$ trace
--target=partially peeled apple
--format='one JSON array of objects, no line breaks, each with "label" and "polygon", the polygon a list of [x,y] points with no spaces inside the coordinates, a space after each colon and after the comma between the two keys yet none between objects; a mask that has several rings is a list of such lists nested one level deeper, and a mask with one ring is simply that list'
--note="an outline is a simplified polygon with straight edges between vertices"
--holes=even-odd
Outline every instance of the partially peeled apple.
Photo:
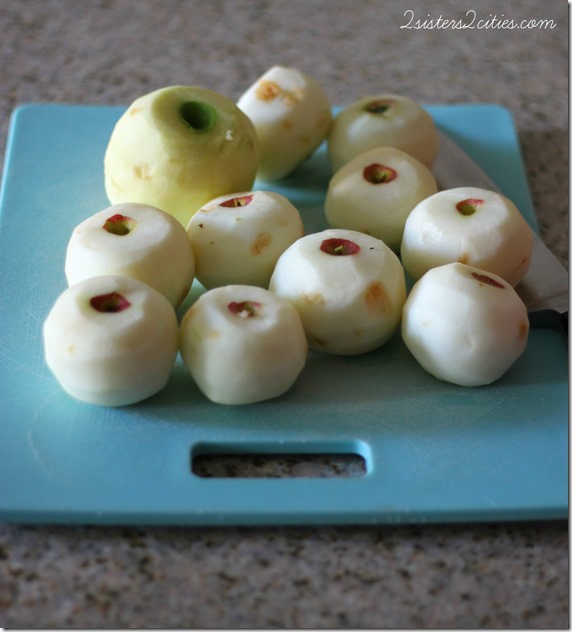
[{"label": "partially peeled apple", "polygon": [[194,86],[170,86],[155,91],[136,99],[116,123],[108,143],[104,161],[105,186],[108,197],[112,204],[137,202],[157,207],[173,215],[186,227],[192,215],[209,200],[228,193],[251,190],[259,164],[259,144],[253,124],[231,99],[214,91]]}]

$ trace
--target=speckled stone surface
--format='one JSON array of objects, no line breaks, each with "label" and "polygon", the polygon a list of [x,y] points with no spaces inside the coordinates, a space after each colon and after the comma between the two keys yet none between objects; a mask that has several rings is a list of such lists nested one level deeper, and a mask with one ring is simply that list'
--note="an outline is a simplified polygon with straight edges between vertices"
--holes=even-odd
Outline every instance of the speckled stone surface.
[{"label": "speckled stone surface", "polygon": [[[320,80],[333,103],[344,104],[372,92],[396,91],[424,103],[492,102],[510,108],[515,120],[542,236],[560,260],[568,265],[568,6],[564,0],[489,1],[349,0],[0,0],[0,155],[4,153],[9,114],[18,103],[44,101],[100,104],[127,104],[141,94],[172,83],[199,84],[235,98],[272,64],[296,66]],[[221,528],[209,529],[60,527],[0,525],[0,627],[87,628],[167,628],[565,628],[569,626],[568,535],[566,522],[517,524],[372,527]],[[428,28],[427,20],[455,20],[488,20],[491,26],[478,29]],[[553,28],[493,28],[500,20],[552,20]]]}]

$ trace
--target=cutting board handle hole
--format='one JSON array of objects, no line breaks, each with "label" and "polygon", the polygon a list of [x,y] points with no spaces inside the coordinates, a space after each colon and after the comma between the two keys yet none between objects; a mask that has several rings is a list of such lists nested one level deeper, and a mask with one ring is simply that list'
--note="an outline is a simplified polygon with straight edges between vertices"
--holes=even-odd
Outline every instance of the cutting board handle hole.
[{"label": "cutting board handle hole", "polygon": [[205,478],[357,478],[365,476],[368,472],[368,447],[355,442],[350,445],[337,446],[333,449],[308,450],[308,446],[304,445],[299,449],[293,446],[283,451],[276,451],[276,446],[271,449],[261,447],[235,446],[202,444],[191,450],[191,471],[194,475]]}]

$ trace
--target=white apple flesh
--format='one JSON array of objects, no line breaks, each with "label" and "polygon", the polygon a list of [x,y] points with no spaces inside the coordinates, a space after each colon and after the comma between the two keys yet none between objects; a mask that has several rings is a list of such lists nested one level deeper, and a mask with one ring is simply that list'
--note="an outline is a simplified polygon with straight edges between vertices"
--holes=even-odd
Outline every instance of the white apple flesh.
[{"label": "white apple flesh", "polygon": [[274,192],[258,190],[250,193],[239,193],[216,198],[201,208],[191,219],[187,229],[196,262],[196,277],[206,289],[230,284],[254,285],[267,288],[276,262],[283,251],[304,234],[304,228],[299,212],[286,197]]},{"label": "white apple flesh", "polygon": [[495,192],[473,187],[459,187],[438,192],[422,201],[413,209],[406,221],[401,248],[402,263],[412,279],[418,279],[431,268],[453,262],[465,263],[498,275],[515,287],[529,268],[532,251],[532,231],[519,211],[512,201]]},{"label": "white apple flesh", "polygon": [[334,228],[343,228],[363,232],[382,240],[395,252],[399,251],[406,219],[415,206],[422,200],[439,191],[432,172],[422,163],[405,152],[393,147],[378,147],[365,152],[355,157],[338,170],[329,182],[325,203],[325,215],[330,226]]},{"label": "white apple flesh", "polygon": [[315,79],[296,69],[279,66],[274,66],[269,69],[247,89],[237,102],[238,107],[252,120],[259,138],[261,150],[260,167],[257,175],[261,180],[268,181],[280,179],[286,176],[311,155],[325,139],[329,131],[332,120],[331,105],[323,89]]},{"label": "white apple flesh", "polygon": [[438,134],[434,121],[428,112],[417,103],[408,97],[392,94],[384,94],[376,96],[367,96],[349,105],[335,117],[328,138],[328,154],[332,169],[336,171],[356,156],[375,147],[389,146],[398,148],[413,156],[429,168],[433,165],[439,147]]},{"label": "white apple flesh", "polygon": [[155,91],[136,99],[118,121],[111,134],[104,159],[105,187],[111,204],[137,202],[155,206],[173,215],[186,227],[191,216],[200,207],[214,197],[235,191],[249,190],[254,182],[259,162],[259,147],[255,130],[251,122],[230,98],[213,91],[193,86],[170,86]]},{"label": "white apple flesh", "polygon": [[137,403],[157,393],[164,388],[170,376],[178,351],[178,326],[175,310],[163,295],[140,281],[123,276],[107,275],[87,279],[68,288],[59,296],[44,322],[43,333],[45,357],[48,366],[62,387],[71,397],[87,403],[105,406],[122,406]]},{"label": "white apple flesh", "polygon": [[171,215],[152,206],[126,203],[112,206],[89,217],[75,228],[68,243],[65,265],[65,271],[68,284],[72,285],[90,277],[110,274],[128,276],[146,283],[163,294],[174,307],[178,306],[186,296],[194,279],[195,263],[190,240],[183,226]]},{"label": "white apple flesh", "polygon": [[182,320],[180,331],[180,347],[183,361],[200,389],[211,401],[222,404],[237,405],[253,403],[274,398],[284,394],[290,389],[304,368],[307,359],[308,347],[300,317],[290,304],[263,288],[239,285],[230,285],[206,291],[189,309]]},{"label": "white apple flesh", "polygon": [[329,229],[302,237],[288,248],[278,260],[268,288],[293,304],[300,315],[311,348],[325,353],[347,355],[364,353],[380,347],[392,336],[399,324],[406,293],[403,268],[396,254],[380,240],[360,232],[341,229]]},{"label": "white apple flesh", "polygon": [[402,322],[402,337],[406,345],[421,366],[436,378],[462,386],[481,386],[492,383],[504,375],[526,349],[529,327],[526,307],[511,285],[499,276],[465,264],[451,263],[428,271],[413,287],[404,306]]}]

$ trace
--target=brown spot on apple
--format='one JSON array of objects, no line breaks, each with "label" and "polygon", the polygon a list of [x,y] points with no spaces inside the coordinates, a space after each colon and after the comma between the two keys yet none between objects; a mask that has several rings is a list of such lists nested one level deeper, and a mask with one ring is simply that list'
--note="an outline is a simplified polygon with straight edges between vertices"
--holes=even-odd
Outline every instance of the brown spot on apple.
[{"label": "brown spot on apple", "polygon": [[457,260],[460,263],[464,264],[468,264],[469,261],[469,257],[468,253],[462,253]]},{"label": "brown spot on apple", "polygon": [[311,305],[317,305],[321,306],[326,304],[326,300],[324,296],[320,293],[302,293],[301,300],[305,303]]},{"label": "brown spot on apple", "polygon": [[149,166],[145,164],[138,164],[133,166],[133,173],[135,178],[143,180],[147,180],[151,179],[152,174]]},{"label": "brown spot on apple", "polygon": [[369,310],[378,315],[383,315],[389,312],[391,308],[391,301],[385,289],[381,283],[377,282],[373,282],[366,290],[365,295],[365,301]]},{"label": "brown spot on apple", "polygon": [[273,81],[269,80],[261,80],[258,84],[255,91],[255,96],[259,99],[265,102],[272,101],[280,96],[287,107],[291,107],[301,101],[304,95],[304,91],[300,86],[291,90],[284,90],[280,85]]},{"label": "brown spot on apple", "polygon": [[304,91],[301,87],[297,87],[292,90],[288,91],[283,91],[283,97],[284,103],[287,107],[291,107],[295,105],[304,98]]},{"label": "brown spot on apple", "polygon": [[259,233],[250,248],[251,254],[255,256],[260,254],[265,248],[269,246],[272,240],[272,236],[268,233],[264,232],[265,233]]},{"label": "brown spot on apple", "polygon": [[255,94],[258,99],[265,101],[271,101],[278,97],[282,91],[281,87],[275,82],[268,80],[261,80],[256,87]]},{"label": "brown spot on apple", "polygon": [[525,320],[522,320],[519,324],[518,332],[518,336],[520,340],[525,340],[528,334],[529,328],[529,322]]}]

